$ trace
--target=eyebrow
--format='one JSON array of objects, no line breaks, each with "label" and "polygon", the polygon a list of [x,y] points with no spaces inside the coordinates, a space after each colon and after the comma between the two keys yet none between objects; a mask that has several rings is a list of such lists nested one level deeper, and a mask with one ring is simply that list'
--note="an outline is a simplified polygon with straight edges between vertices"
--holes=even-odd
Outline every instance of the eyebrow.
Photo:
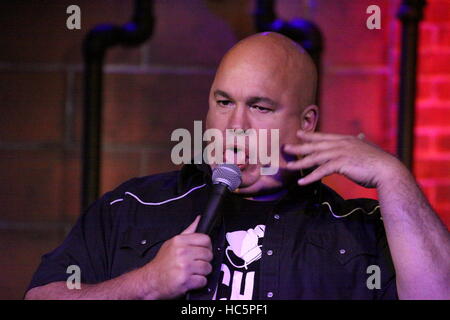
[{"label": "eyebrow", "polygon": [[[267,103],[275,107],[278,105],[275,101],[267,97],[255,96],[247,99],[246,103],[250,105],[251,104],[253,104],[261,102]],[[215,90],[214,93],[215,96],[219,95],[227,99],[228,99],[232,100],[231,96],[227,93],[221,90]]]}]

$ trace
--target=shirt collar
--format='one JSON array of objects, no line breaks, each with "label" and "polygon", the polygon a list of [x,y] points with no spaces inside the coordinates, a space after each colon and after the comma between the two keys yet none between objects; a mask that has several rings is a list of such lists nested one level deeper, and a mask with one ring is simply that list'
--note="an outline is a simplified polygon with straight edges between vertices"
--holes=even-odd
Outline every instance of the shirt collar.
[{"label": "shirt collar", "polygon": [[[212,173],[211,167],[207,164],[186,164],[181,168],[177,186],[178,193],[181,194],[186,192],[193,187],[204,184],[210,185],[212,183],[211,179]],[[332,198],[340,197],[332,190],[324,185],[319,181],[306,186],[300,186],[296,183],[297,179],[293,178],[291,183],[287,184],[288,192],[280,201],[286,201],[304,199],[314,199],[314,202],[321,202],[324,197],[328,199],[331,195]]]},{"label": "shirt collar", "polygon": [[192,187],[204,184],[211,184],[211,178],[212,172],[210,166],[207,164],[186,164],[181,168],[179,177],[177,183],[177,192],[180,194],[187,192]]}]

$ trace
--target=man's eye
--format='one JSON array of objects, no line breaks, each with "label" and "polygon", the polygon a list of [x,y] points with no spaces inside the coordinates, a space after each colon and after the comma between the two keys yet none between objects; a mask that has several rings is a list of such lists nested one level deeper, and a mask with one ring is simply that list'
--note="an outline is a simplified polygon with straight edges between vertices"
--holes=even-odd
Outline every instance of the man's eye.
[{"label": "man's eye", "polygon": [[225,107],[229,107],[231,105],[231,101],[229,100],[218,100],[217,103],[220,106]]},{"label": "man's eye", "polygon": [[258,112],[263,113],[268,113],[273,111],[273,109],[268,108],[257,105],[254,105],[249,108],[251,108],[258,111]]}]

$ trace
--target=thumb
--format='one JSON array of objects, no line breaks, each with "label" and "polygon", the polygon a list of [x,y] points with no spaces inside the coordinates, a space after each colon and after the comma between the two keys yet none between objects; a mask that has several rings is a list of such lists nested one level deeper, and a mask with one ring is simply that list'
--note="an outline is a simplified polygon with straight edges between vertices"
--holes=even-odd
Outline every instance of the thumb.
[{"label": "thumb", "polygon": [[181,234],[190,234],[194,233],[196,229],[200,219],[200,215],[198,215],[195,219]]}]

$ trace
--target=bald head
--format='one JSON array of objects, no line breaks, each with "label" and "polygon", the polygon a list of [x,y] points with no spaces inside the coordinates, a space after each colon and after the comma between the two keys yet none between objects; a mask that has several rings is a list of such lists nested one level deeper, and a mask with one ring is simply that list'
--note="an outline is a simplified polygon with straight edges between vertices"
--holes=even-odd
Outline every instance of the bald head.
[{"label": "bald head", "polygon": [[234,72],[244,72],[253,73],[253,76],[258,77],[262,80],[268,80],[274,83],[281,84],[287,93],[288,91],[296,96],[300,110],[304,107],[315,103],[315,99],[317,82],[317,73],[316,68],[311,58],[308,54],[300,45],[288,38],[280,34],[272,32],[265,32],[256,34],[242,40],[232,47],[223,58],[216,73],[216,78]]},{"label": "bald head", "polygon": [[[297,130],[314,131],[317,123],[318,115],[318,108],[314,104],[317,78],[314,64],[306,52],[298,45],[289,39],[279,34],[273,33],[263,33],[254,35],[239,42],[225,55],[221,62],[210,90],[209,101],[209,108],[206,120],[206,129],[217,129],[224,132],[231,128],[235,132],[247,133],[256,132],[255,136],[264,137],[264,132],[272,132],[275,142],[267,141],[268,148],[281,151],[280,146],[299,142],[296,134]],[[239,192],[243,194],[255,194],[280,187],[287,181],[290,172],[286,170],[278,176],[260,175],[263,163],[249,164],[242,168],[242,183]],[[256,145],[241,148],[247,154],[258,152]],[[288,159],[282,156],[279,160],[279,168],[285,168]],[[236,152],[235,148],[227,148],[228,152]]]}]

